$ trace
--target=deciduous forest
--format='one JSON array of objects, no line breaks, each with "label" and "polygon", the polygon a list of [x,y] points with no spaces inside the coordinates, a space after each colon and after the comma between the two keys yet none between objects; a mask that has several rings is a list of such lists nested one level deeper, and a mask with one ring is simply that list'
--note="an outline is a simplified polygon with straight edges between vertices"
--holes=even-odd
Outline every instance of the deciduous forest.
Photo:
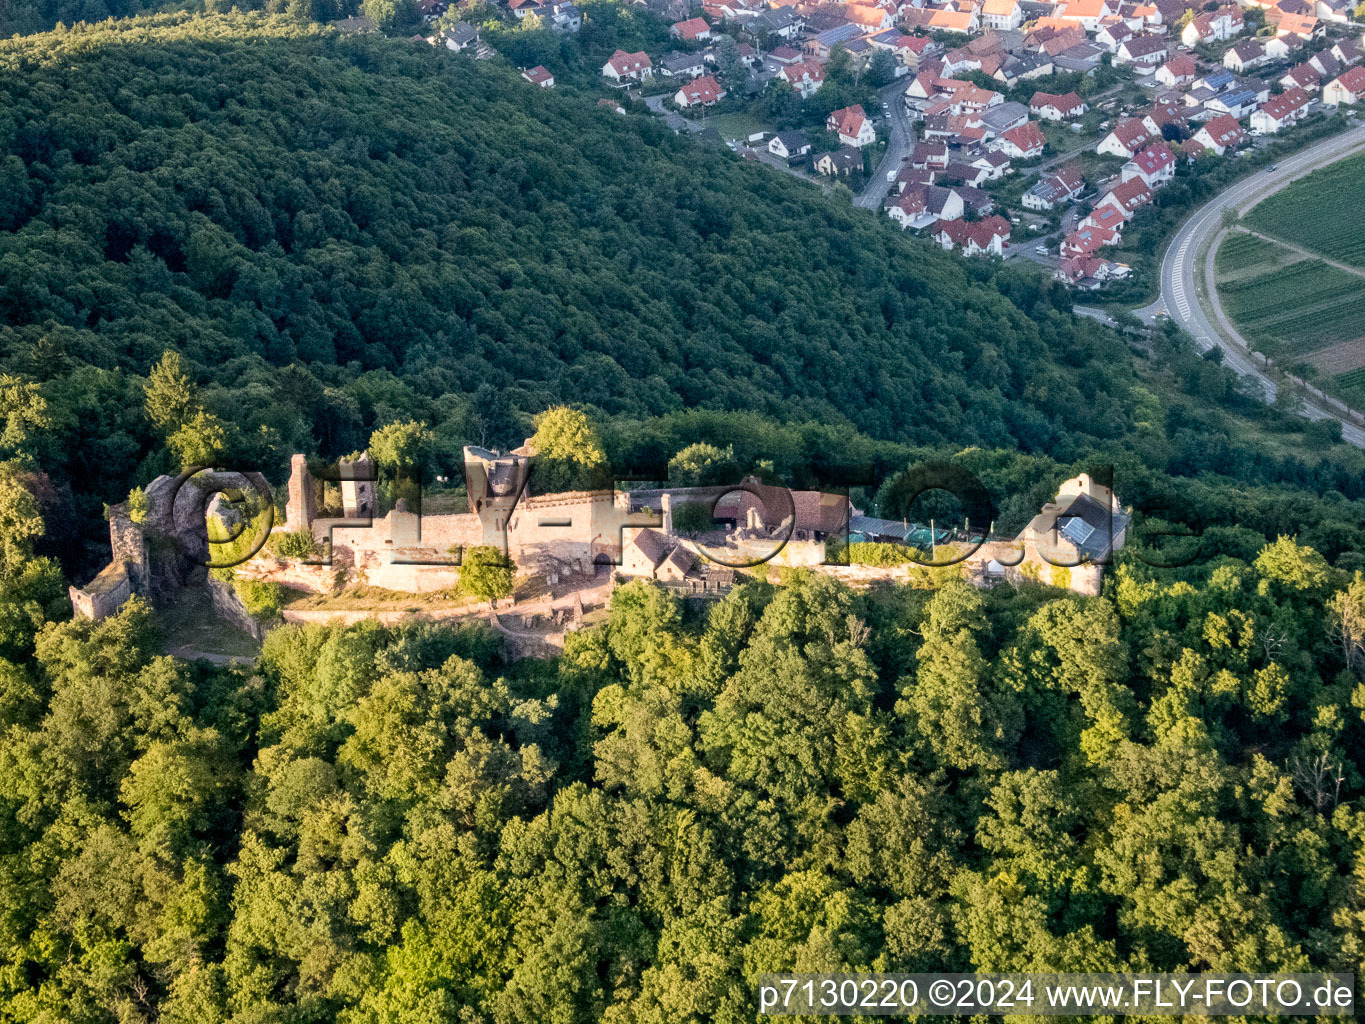
[{"label": "deciduous forest", "polygon": [[[1069,293],[1026,270],[946,255],[837,197],[578,96],[531,88],[512,69],[401,40],[350,37],[261,14],[163,15],[0,42],[0,1021],[207,1024],[727,1024],[758,1019],[751,979],[764,970],[1343,970],[1365,967],[1365,459],[1326,428],[1263,405],[1172,327],[1139,339],[1072,316]],[[334,458],[380,440],[388,453],[422,442],[435,472],[456,473],[462,444],[519,444],[541,411],[563,402],[591,415],[608,459],[702,474],[712,463],[810,484],[822,466],[872,466],[861,503],[899,519],[905,467],[947,457],[979,476],[1014,529],[1081,468],[1112,464],[1119,496],[1152,519],[1203,531],[1202,558],[1179,570],[1156,570],[1125,552],[1098,599],[1028,583],[978,591],[945,571],[930,586],[854,589],[809,571],[744,582],[721,601],[686,603],[644,582],[619,587],[603,624],[571,634],[559,658],[504,662],[496,633],[480,626],[280,626],[254,663],[219,666],[164,656],[159,615],[139,598],[100,623],[72,618],[64,585],[107,557],[102,506],[196,460],[257,467],[279,483],[290,452]]]}]

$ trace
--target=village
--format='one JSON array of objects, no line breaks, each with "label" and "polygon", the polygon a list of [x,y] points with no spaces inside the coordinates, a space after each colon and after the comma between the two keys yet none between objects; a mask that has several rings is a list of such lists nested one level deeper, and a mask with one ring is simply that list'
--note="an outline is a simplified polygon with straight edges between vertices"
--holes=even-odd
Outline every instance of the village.
[{"label": "village", "polygon": [[[847,493],[794,490],[746,476],[734,486],[670,487],[537,493],[530,484],[535,451],[529,444],[505,455],[473,446],[465,448],[465,511],[418,514],[400,497],[387,502],[368,456],[336,465],[336,473],[316,477],[303,454],[293,456],[281,523],[273,514],[274,498],[255,506],[267,531],[254,541],[250,496],[273,494],[260,475],[213,471],[158,479],[146,488],[146,508],[138,514],[126,503],[109,508],[111,562],[88,584],[68,591],[75,614],[100,621],[136,595],[166,609],[205,593],[216,617],[259,639],[277,623],[489,619],[515,652],[536,653],[562,646],[564,636],[601,616],[617,586],[645,579],[688,599],[720,598],[745,578],[781,584],[784,569],[804,568],[861,588],[876,584],[935,586],[947,572],[980,587],[1031,582],[1091,596],[1101,594],[1105,568],[1126,543],[1131,516],[1111,489],[1085,473],[1061,483],[1056,497],[1014,537],[965,522],[961,526],[875,518],[852,505]],[[467,555],[490,551],[509,568],[509,586],[483,603],[460,600]],[[277,595],[265,611],[252,605],[263,589]]]},{"label": "village", "polygon": [[[858,193],[855,201],[950,250],[1035,261],[1074,288],[1093,289],[1128,275],[1123,232],[1184,164],[1237,159],[1274,137],[1365,100],[1361,29],[1351,0],[1246,0],[1241,5],[1191,0],[918,0],[840,3],[727,0],[689,6],[686,0],[642,0],[649,10],[669,20],[670,49],[655,53],[617,49],[601,67],[601,84],[622,98],[602,98],[601,105],[623,113],[636,101],[680,131],[698,132],[748,158],[815,180],[842,180]],[[423,0],[436,31],[425,40],[460,52],[493,55],[473,27],[450,19],[444,0]],[[576,34],[584,16],[570,1],[510,0],[507,16],[517,21],[533,17],[555,33]],[[878,100],[829,109],[820,102],[833,74],[852,81]],[[777,93],[790,93],[800,112],[785,119],[801,127],[771,127]],[[555,68],[539,65],[521,72],[533,87],[555,88]]]}]

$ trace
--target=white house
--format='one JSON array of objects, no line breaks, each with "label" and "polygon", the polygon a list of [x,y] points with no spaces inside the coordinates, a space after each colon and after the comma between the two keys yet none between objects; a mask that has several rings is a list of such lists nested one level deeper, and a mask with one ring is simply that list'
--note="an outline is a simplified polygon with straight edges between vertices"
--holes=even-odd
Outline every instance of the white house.
[{"label": "white house", "polygon": [[1134,178],[1138,178],[1154,189],[1174,178],[1175,156],[1165,142],[1158,142],[1145,148],[1136,154],[1131,161],[1125,164],[1121,171],[1121,181],[1127,181]]},{"label": "white house", "polygon": [[1305,115],[1312,101],[1310,96],[1302,89],[1296,87],[1279,95],[1271,97],[1249,116],[1252,133],[1259,135],[1276,133],[1283,128],[1290,127]]},{"label": "white house", "polygon": [[1176,88],[1193,83],[1197,74],[1197,67],[1193,57],[1181,54],[1169,58],[1157,71],[1155,77],[1157,82],[1170,88]]},{"label": "white house", "polygon": [[1059,95],[1041,92],[1035,92],[1029,103],[1029,112],[1042,119],[1054,121],[1070,120],[1082,116],[1088,111],[1088,107],[1074,91]]},{"label": "white house", "polygon": [[1029,121],[1005,132],[989,143],[989,147],[1016,159],[1030,159],[1042,155],[1046,144],[1046,139],[1037,123]]},{"label": "white house", "polygon": [[980,13],[980,20],[983,28],[1011,31],[1018,28],[1024,20],[1023,10],[1019,0],[984,0]]},{"label": "white house", "polygon": [[1149,133],[1141,119],[1131,118],[1119,122],[1096,147],[1096,153],[1117,156],[1130,160],[1149,138]]},{"label": "white house", "polygon": [[1237,119],[1228,114],[1222,114],[1209,119],[1193,136],[1194,140],[1205,148],[1221,156],[1229,149],[1234,149],[1245,141],[1246,133],[1242,128]]},{"label": "white house", "polygon": [[1010,237],[1010,222],[1003,217],[995,215],[976,221],[967,221],[960,219],[944,220],[935,225],[933,238],[943,249],[961,248],[966,255],[987,254],[1001,256],[1005,245]]},{"label": "white house", "polygon": [[532,84],[542,88],[551,88],[555,85],[554,75],[541,65],[522,71],[522,77]]},{"label": "white house", "polygon": [[1323,90],[1323,102],[1332,105],[1356,105],[1365,97],[1365,66],[1355,66],[1327,84]]},{"label": "white house", "polygon": [[784,65],[777,76],[790,84],[802,99],[807,99],[821,89],[825,76],[823,65],[814,61],[801,61]]},{"label": "white house", "polygon": [[1154,35],[1141,35],[1125,41],[1121,43],[1113,60],[1113,64],[1130,66],[1140,73],[1153,70],[1167,59],[1169,48],[1164,38]]},{"label": "white house", "polygon": [[826,127],[837,134],[841,143],[858,149],[876,142],[876,133],[874,125],[866,116],[861,105],[854,105],[831,112],[827,119]]},{"label": "white house", "polygon": [[1042,178],[1021,197],[1021,203],[1025,208],[1041,211],[1048,211],[1063,203],[1075,198],[1084,188],[1084,179],[1077,167],[1068,165],[1052,175]]},{"label": "white house", "polygon": [[804,156],[810,152],[811,144],[803,132],[792,130],[777,133],[769,142],[768,149],[771,154],[789,162]]},{"label": "white house", "polygon": [[707,75],[689,82],[681,87],[674,95],[673,100],[681,108],[713,106],[726,96],[726,91],[713,76]]},{"label": "white house", "polygon": [[935,185],[915,185],[907,188],[887,209],[887,215],[905,229],[929,227],[939,221],[961,218],[965,208],[961,197],[955,190]]},{"label": "white house", "polygon": [[647,53],[641,52],[631,53],[618,49],[604,65],[601,74],[619,84],[631,82],[639,82],[652,77],[652,63]]},{"label": "white house", "polygon": [[1272,59],[1267,52],[1265,43],[1256,39],[1248,39],[1240,42],[1228,50],[1224,55],[1223,66],[1228,69],[1241,74]]}]

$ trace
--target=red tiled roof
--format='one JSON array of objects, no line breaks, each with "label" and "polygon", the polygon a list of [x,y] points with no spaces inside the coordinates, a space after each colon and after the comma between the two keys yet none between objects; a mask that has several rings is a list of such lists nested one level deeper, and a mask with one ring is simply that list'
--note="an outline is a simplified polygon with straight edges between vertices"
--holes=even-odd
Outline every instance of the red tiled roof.
[{"label": "red tiled roof", "polygon": [[1133,151],[1149,137],[1146,127],[1140,119],[1133,118],[1121,121],[1112,129],[1111,133],[1126,150]]},{"label": "red tiled roof", "polygon": [[965,247],[969,242],[973,242],[981,249],[989,248],[993,239],[999,237],[1004,241],[1010,238],[1010,223],[1003,217],[996,215],[976,221],[968,221],[961,219],[940,222],[936,227],[935,235],[944,234],[955,247]]},{"label": "red tiled roof", "polygon": [[1312,100],[1303,89],[1296,86],[1279,95],[1270,98],[1260,106],[1261,112],[1278,121],[1307,105]]},{"label": "red tiled roof", "polygon": [[866,115],[861,105],[854,105],[831,112],[827,119],[827,126],[842,136],[857,138],[866,120]]},{"label": "red tiled roof", "polygon": [[1046,145],[1046,139],[1038,125],[1030,121],[1004,132],[1001,137],[1014,145],[1021,151],[1027,153]]},{"label": "red tiled roof", "polygon": [[691,40],[696,38],[703,33],[710,32],[710,25],[702,17],[695,17],[672,25],[671,30],[679,39]]},{"label": "red tiled roof", "polygon": [[1174,164],[1175,160],[1173,153],[1163,141],[1145,148],[1134,156],[1132,161],[1144,174],[1153,175]]},{"label": "red tiled roof", "polygon": [[1355,95],[1365,90],[1365,66],[1355,66],[1342,74],[1335,80],[1339,85]]},{"label": "red tiled roof", "polygon": [[1228,114],[1220,114],[1208,120],[1201,130],[1206,132],[1219,146],[1235,146],[1245,137],[1245,133],[1237,119]]}]

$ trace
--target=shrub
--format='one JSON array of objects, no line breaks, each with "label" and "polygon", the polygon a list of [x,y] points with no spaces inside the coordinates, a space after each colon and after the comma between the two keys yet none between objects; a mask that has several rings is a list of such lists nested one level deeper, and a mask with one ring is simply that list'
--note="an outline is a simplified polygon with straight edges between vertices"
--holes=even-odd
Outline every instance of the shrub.
[{"label": "shrub", "polygon": [[317,545],[311,530],[301,529],[299,530],[272,534],[269,543],[271,550],[281,558],[300,559],[309,558],[315,554]]},{"label": "shrub", "polygon": [[283,588],[277,583],[267,581],[244,579],[236,579],[233,585],[248,613],[254,617],[262,619],[270,619],[278,616],[283,604]]}]

